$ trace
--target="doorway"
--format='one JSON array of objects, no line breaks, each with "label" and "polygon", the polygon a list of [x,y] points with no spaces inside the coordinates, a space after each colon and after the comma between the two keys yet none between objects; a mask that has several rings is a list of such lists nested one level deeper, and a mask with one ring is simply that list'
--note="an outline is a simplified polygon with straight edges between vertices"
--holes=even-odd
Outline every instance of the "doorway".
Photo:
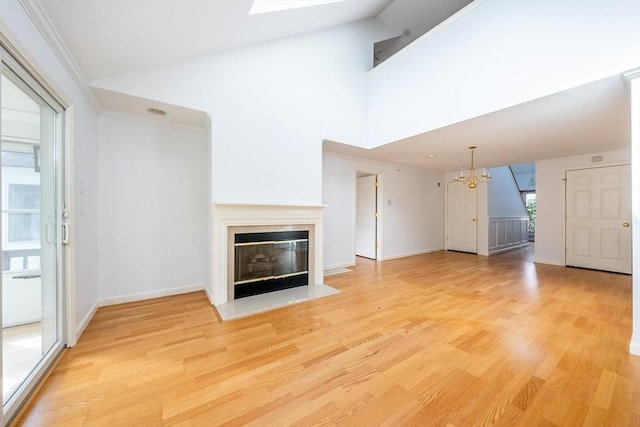
[{"label": "doorway", "polygon": [[0,311],[2,315],[2,366],[3,424],[11,419],[62,350],[65,342],[63,335],[62,224],[64,159],[62,134],[64,110],[23,68],[0,49],[1,69],[0,92],[0,115],[1,153],[0,176],[2,277],[2,302]]},{"label": "doorway", "polygon": [[378,201],[379,180],[378,175],[364,172],[356,172],[356,210],[355,243],[355,255],[375,260],[378,259],[378,222],[379,218]]},{"label": "doorway", "polygon": [[566,265],[629,274],[632,268],[631,213],[631,169],[628,165],[566,171]]},{"label": "doorway", "polygon": [[476,189],[469,189],[466,185],[456,182],[447,182],[447,232],[446,249],[463,252],[477,253],[477,223],[478,201],[478,193]]}]

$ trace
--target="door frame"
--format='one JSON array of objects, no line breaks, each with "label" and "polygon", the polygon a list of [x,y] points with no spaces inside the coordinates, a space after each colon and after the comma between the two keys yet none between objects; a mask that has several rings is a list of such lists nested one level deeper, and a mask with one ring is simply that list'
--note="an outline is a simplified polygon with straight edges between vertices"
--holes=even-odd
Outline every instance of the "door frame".
[{"label": "door frame", "polygon": [[[620,166],[628,166],[632,169],[632,164],[629,162],[613,162],[594,166],[567,167],[563,169],[563,180],[564,190],[562,193],[563,200],[562,205],[564,208],[564,221],[562,221],[562,242],[564,255],[563,266],[567,267],[567,223],[568,219],[567,210],[567,203],[568,199],[567,194],[567,173],[571,171],[598,169]],[[632,256],[631,266],[633,269],[633,254]],[[633,241],[632,243],[632,255],[633,253]],[[630,185],[630,188],[633,184],[633,180]]]},{"label": "door frame", "polygon": [[[448,191],[450,185],[465,185],[454,180],[449,180],[445,182],[444,217],[444,250],[449,251],[449,217],[448,202],[449,196]],[[480,218],[480,205],[481,199],[480,188],[484,188],[486,186],[481,183],[473,191],[477,192],[476,209],[476,251],[471,254],[480,255],[489,255],[480,252],[480,228],[481,222],[484,226],[484,218]],[[488,230],[488,223],[486,227]]]},{"label": "door frame", "polygon": [[[15,42],[13,37],[0,29],[0,63],[6,63],[11,70],[30,85],[36,85],[45,92],[39,95],[54,101],[61,107],[60,133],[61,155],[57,162],[64,169],[60,175],[60,196],[58,200],[61,210],[59,216],[60,225],[57,230],[62,230],[62,223],[75,224],[73,185],[75,173],[74,160],[73,119],[73,107],[61,90],[54,84],[52,79],[36,60]],[[58,329],[60,336],[60,343],[56,347],[64,348],[74,345],[77,339],[76,328],[76,293],[74,272],[75,260],[74,230],[70,230],[68,244],[59,244],[60,257],[58,278],[61,282],[58,288],[62,294],[58,297],[60,322]],[[0,414],[0,426],[9,422],[18,414],[29,397],[46,376],[46,372],[52,368],[64,350],[55,355],[39,362],[37,366],[41,374],[28,376],[25,382],[26,386],[10,399],[7,412],[3,410]],[[0,365],[0,375],[3,369]],[[2,282],[0,276],[0,287]]]},{"label": "door frame", "polygon": [[375,175],[377,184],[376,189],[376,211],[378,215],[376,219],[376,261],[380,261],[384,260],[383,257],[382,245],[383,239],[383,223],[384,219],[383,208],[383,175],[381,172],[370,170],[357,168],[354,172],[353,177],[353,260],[353,265],[356,265],[356,232],[357,222],[356,218],[357,196],[357,179],[359,176],[371,175]]}]

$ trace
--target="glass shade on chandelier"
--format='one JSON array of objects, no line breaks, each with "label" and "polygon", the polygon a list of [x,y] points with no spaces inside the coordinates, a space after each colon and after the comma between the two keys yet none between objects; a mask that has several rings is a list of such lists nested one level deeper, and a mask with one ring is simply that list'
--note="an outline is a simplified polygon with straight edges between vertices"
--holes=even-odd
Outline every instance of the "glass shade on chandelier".
[{"label": "glass shade on chandelier", "polygon": [[476,174],[476,170],[474,166],[474,150],[477,146],[471,146],[467,148],[471,151],[471,165],[467,173],[463,170],[461,170],[455,175],[454,180],[456,182],[460,182],[467,185],[471,189],[475,189],[478,183],[482,183],[487,182],[491,179],[490,171],[486,168],[482,168],[482,173],[479,175]]}]

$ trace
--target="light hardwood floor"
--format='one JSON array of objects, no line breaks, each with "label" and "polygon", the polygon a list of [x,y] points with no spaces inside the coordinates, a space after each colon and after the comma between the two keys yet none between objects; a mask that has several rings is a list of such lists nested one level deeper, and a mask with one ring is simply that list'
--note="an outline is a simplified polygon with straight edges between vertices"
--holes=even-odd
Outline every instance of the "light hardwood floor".
[{"label": "light hardwood floor", "polygon": [[42,355],[42,326],[40,322],[4,328],[2,332],[2,370],[3,394],[5,398],[12,392],[14,387],[22,382],[24,378],[36,364],[40,359]]},{"label": "light hardwood floor", "polygon": [[380,263],[361,259],[352,272],[326,277],[326,283],[341,290],[341,294],[221,324],[202,292],[101,308],[76,346],[68,351],[19,423],[36,426],[115,425],[119,426],[192,425],[314,426],[319,425],[364,426],[462,426],[485,425],[520,426],[640,426],[640,357],[627,353],[631,327],[631,276],[530,263],[517,258],[517,252],[489,258],[460,253],[441,252]]}]

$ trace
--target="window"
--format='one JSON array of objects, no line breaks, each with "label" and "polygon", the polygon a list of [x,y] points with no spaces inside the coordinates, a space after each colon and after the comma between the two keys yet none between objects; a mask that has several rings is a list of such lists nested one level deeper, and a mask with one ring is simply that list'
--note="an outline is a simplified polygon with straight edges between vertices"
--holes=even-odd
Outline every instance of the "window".
[{"label": "window", "polygon": [[536,206],[536,192],[526,192],[525,195],[525,200],[526,208],[529,219],[529,233],[535,233],[535,224],[537,207]]},{"label": "window", "polygon": [[40,270],[41,222],[41,178],[35,167],[35,147],[39,147],[36,141],[25,142],[13,140],[5,136],[2,141],[1,163],[2,167],[2,272],[9,275],[18,274],[23,274],[28,271],[36,273]]},{"label": "window", "polygon": [[8,242],[17,242],[40,241],[40,185],[16,184],[8,184]]}]

